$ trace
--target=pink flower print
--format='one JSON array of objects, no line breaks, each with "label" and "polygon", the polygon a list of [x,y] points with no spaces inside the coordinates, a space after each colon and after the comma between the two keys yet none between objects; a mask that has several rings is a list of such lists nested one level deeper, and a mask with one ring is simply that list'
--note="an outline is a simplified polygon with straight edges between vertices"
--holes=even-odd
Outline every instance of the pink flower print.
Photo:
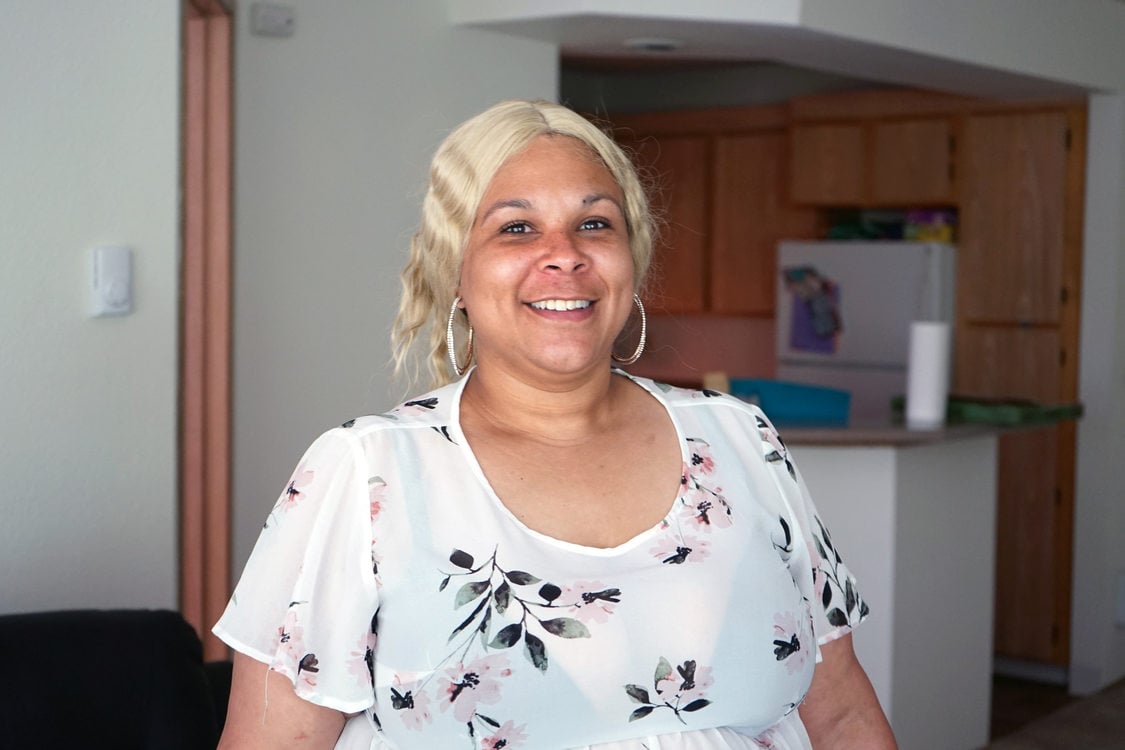
[{"label": "pink flower print", "polygon": [[709,557],[709,541],[689,534],[685,534],[681,536],[670,535],[662,536],[648,552],[665,564],[682,564],[686,562],[699,562]]},{"label": "pink flower print", "polygon": [[774,623],[774,652],[776,660],[785,662],[789,674],[793,674],[799,671],[804,667],[808,651],[807,647],[809,638],[804,629],[800,627],[797,617],[792,611],[775,614]]},{"label": "pink flower print", "polygon": [[708,475],[714,472],[714,462],[709,444],[701,440],[693,438],[688,438],[687,441],[691,453],[689,457],[689,473],[695,475]]},{"label": "pink flower print", "polygon": [[350,653],[349,660],[349,672],[361,684],[369,686],[373,684],[374,657],[377,635],[369,632],[358,644],[357,648]]},{"label": "pink flower print", "polygon": [[373,523],[382,510],[387,486],[385,481],[379,476],[375,476],[368,479],[370,510],[370,518]]},{"label": "pink flower print", "polygon": [[463,723],[471,721],[476,712],[478,704],[494,705],[500,701],[500,679],[511,675],[508,659],[506,655],[490,655],[476,660],[467,665],[459,664],[445,671],[445,676],[438,682],[438,694],[442,700],[440,706],[443,713],[452,705],[455,719]]},{"label": "pink flower print", "polygon": [[395,675],[391,689],[391,699],[392,707],[407,728],[416,731],[421,731],[424,725],[432,722],[432,714],[429,709],[431,699],[428,693],[421,691],[419,682],[415,681],[407,683],[402,682],[400,676]]},{"label": "pink flower print", "polygon": [[315,472],[311,470],[304,470],[299,466],[275,507],[285,510],[295,507],[297,503],[305,494],[302,489],[312,483],[315,476]]},{"label": "pink flower print", "polygon": [[556,600],[560,605],[569,606],[574,617],[582,622],[605,623],[620,601],[620,590],[616,588],[608,588],[599,581],[578,581],[565,588]]},{"label": "pink flower print", "polygon": [[526,725],[515,726],[513,721],[507,721],[492,735],[482,741],[482,750],[500,750],[504,748],[515,748],[520,746],[528,737],[522,732]]},{"label": "pink flower print", "polygon": [[683,706],[704,697],[706,692],[714,683],[710,667],[697,667],[694,662],[686,662],[674,671],[655,683],[656,692],[664,700],[674,704]]},{"label": "pink flower print", "polygon": [[287,613],[283,624],[278,630],[279,647],[270,669],[293,679],[298,686],[302,685],[314,689],[319,671],[319,663],[315,654],[305,651],[303,628],[298,621],[295,607],[304,602],[298,602],[291,606]]},{"label": "pink flower print", "polygon": [[722,495],[705,489],[698,489],[685,495],[681,514],[701,529],[709,531],[713,528],[728,528],[733,524],[731,507]]},{"label": "pink flower print", "polygon": [[767,423],[758,419],[760,439],[781,456],[786,456],[787,451],[777,431]]}]

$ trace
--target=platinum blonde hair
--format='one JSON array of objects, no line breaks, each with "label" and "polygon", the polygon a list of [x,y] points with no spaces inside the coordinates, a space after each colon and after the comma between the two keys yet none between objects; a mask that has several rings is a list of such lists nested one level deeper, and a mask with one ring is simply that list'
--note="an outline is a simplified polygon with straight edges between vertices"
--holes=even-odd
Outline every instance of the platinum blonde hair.
[{"label": "platinum blonde hair", "polygon": [[[458,126],[439,147],[431,162],[428,185],[423,202],[420,226],[412,237],[409,260],[401,276],[403,292],[391,336],[396,376],[405,373],[412,387],[418,379],[418,357],[411,359],[411,349],[424,347],[431,388],[443,385],[452,380],[447,364],[445,336],[450,307],[458,286],[463,253],[483,195],[498,169],[540,135],[558,135],[574,138],[586,145],[603,163],[621,189],[634,271],[634,291],[641,289],[652,258],[655,228],[645,192],[631,159],[604,131],[566,107],[545,101],[509,100],[495,105]],[[456,317],[455,327],[462,341],[468,334],[464,312]],[[427,325],[429,329],[428,344],[418,341]]]}]

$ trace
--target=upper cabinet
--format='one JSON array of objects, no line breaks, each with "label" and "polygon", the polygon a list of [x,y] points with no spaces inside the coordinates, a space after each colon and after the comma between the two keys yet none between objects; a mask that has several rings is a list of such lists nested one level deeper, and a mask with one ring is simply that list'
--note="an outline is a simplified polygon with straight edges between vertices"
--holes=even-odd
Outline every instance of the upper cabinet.
[{"label": "upper cabinet", "polygon": [[642,114],[613,118],[615,137],[631,152],[651,186],[652,201],[661,229],[650,281],[649,299],[654,313],[706,313],[763,317],[773,316],[777,241],[786,238],[811,238],[817,235],[817,216],[814,210],[794,206],[787,198],[789,140],[782,106]]},{"label": "upper cabinet", "polygon": [[1063,274],[1065,243],[1064,235],[1067,193],[1068,119],[1065,111],[1035,113],[970,115],[965,121],[961,163],[964,179],[960,212],[961,237],[958,267],[959,308],[964,319],[974,322],[1037,324],[1059,324],[1062,304],[1075,290],[1067,290]]}]

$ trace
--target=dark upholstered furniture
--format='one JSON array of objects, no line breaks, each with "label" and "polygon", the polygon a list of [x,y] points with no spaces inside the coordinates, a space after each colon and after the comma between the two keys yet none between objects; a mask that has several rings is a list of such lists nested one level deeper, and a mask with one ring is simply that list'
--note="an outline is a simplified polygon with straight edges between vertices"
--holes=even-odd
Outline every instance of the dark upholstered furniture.
[{"label": "dark upholstered furniture", "polygon": [[230,686],[230,662],[203,663],[201,643],[193,628],[177,612],[138,610],[79,610],[0,615],[0,748],[114,748],[118,750],[190,750],[215,748],[225,715]]}]

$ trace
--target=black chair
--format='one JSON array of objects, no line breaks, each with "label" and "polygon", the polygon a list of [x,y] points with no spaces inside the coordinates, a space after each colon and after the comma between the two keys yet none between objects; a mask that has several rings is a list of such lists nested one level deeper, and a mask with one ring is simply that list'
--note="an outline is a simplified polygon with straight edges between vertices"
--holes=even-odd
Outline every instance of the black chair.
[{"label": "black chair", "polygon": [[217,744],[229,699],[231,662],[203,663],[201,643],[195,631],[178,612],[158,610],[75,610],[2,615],[0,623],[0,748],[113,748],[117,750],[213,750]]}]

